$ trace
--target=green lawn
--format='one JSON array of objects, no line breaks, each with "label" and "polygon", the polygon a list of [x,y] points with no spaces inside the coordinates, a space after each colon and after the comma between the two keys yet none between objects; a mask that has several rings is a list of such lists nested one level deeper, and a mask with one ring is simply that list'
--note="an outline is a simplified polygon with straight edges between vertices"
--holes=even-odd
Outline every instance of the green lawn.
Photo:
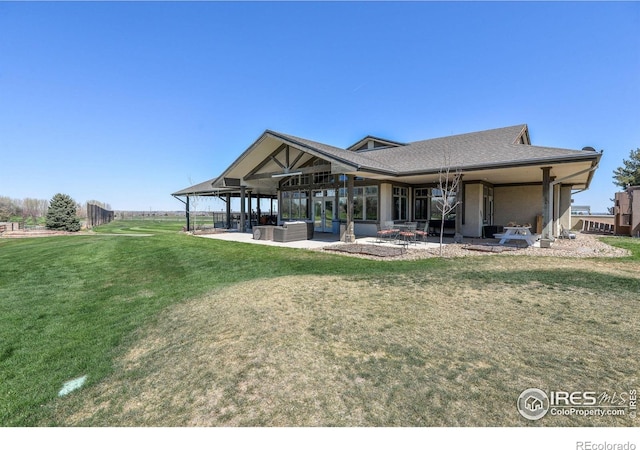
[{"label": "green lawn", "polygon": [[[450,425],[496,424],[500,400],[513,410],[512,392],[504,398],[482,398],[451,383],[459,378],[468,386],[487,382],[493,395],[510,382],[501,375],[521,367],[528,356],[515,351],[518,345],[537,347],[541,344],[521,341],[530,335],[517,322],[540,326],[540,318],[552,320],[554,330],[566,326],[576,350],[575,361],[566,361],[563,345],[542,334],[541,341],[549,343],[549,353],[537,352],[533,359],[548,371],[562,362],[567,366],[550,380],[559,383],[591,380],[597,388],[608,389],[635,382],[640,368],[628,354],[640,353],[637,337],[629,331],[640,320],[637,294],[640,290],[639,241],[615,239],[616,244],[632,249],[635,257],[613,261],[600,260],[578,261],[487,256],[462,259],[383,262],[291,249],[222,242],[177,234],[183,224],[149,220],[114,222],[89,235],[0,241],[0,423],[4,426],[64,425],[185,425],[202,423],[214,425],[447,425],[446,404],[466,395],[487,413],[487,422],[475,411],[468,422],[454,415]],[[172,372],[170,366],[182,367],[172,395],[192,400],[178,407],[175,417],[165,417],[167,393],[156,393],[149,383],[155,377]],[[214,382],[225,412],[212,421],[183,418],[207,416],[192,393]],[[203,375],[190,358],[172,361],[177,348],[191,348],[196,354],[210,343],[219,343],[198,357],[216,357],[227,369],[215,368]],[[340,409],[325,417],[316,410],[333,403],[330,397],[313,400],[326,387],[333,396],[346,399],[343,408],[362,411],[349,422]],[[270,396],[278,404],[271,410],[255,411],[246,405],[252,401],[240,389],[260,383],[260,396]],[[279,380],[294,377],[305,400],[290,406],[277,387]],[[133,416],[122,409],[134,393],[139,399],[148,394],[151,413]],[[87,386],[61,400],[56,396],[65,381],[84,375],[88,376]],[[129,368],[136,349],[145,349],[142,367]],[[115,402],[106,412],[85,415],[96,403]],[[454,315],[464,315],[478,332],[460,324]],[[515,335],[503,341],[496,337],[506,331]],[[178,380],[193,380],[197,385],[181,386]],[[496,354],[480,363],[485,350]],[[441,387],[434,375],[450,381]],[[495,357],[517,353],[521,359]],[[167,344],[156,349],[152,343],[167,340]],[[585,326],[598,333],[581,335]],[[270,348],[283,350],[268,358]],[[296,370],[289,357],[302,363]],[[436,415],[428,421],[430,406]],[[376,407],[365,412],[369,402]]]}]

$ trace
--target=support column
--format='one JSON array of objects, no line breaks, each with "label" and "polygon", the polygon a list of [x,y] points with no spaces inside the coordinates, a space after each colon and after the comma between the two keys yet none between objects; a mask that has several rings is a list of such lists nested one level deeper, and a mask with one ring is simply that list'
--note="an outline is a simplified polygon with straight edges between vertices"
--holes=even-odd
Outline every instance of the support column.
[{"label": "support column", "polygon": [[231,196],[230,194],[226,194],[226,228],[229,229],[231,228]]},{"label": "support column", "polygon": [[248,214],[249,226],[251,229],[252,225],[252,193],[250,190],[248,193]]},{"label": "support column", "polygon": [[256,195],[257,201],[257,206],[256,210],[257,214],[257,224],[260,225],[262,224],[260,223],[261,217],[261,205],[260,207],[261,199],[260,194],[258,194]]},{"label": "support column", "polygon": [[[560,236],[560,185],[555,183],[552,187],[553,199],[553,226],[551,232],[553,236]],[[552,177],[551,180],[553,182],[554,177]]]},{"label": "support column", "polygon": [[189,204],[190,204],[189,196],[187,194],[186,199],[186,230],[187,232],[190,231],[190,208]]},{"label": "support column", "polygon": [[245,230],[245,216],[246,204],[245,193],[246,187],[241,185],[240,190],[240,215],[239,232],[244,232]]},{"label": "support column", "polygon": [[543,167],[542,194],[543,205],[542,206],[542,223],[543,227],[542,232],[541,239],[552,240],[552,203],[551,199],[552,195],[551,188],[552,190],[550,173],[551,167]]},{"label": "support column", "polygon": [[354,223],[353,215],[354,191],[354,175],[347,175],[347,215],[346,228],[344,238],[344,242],[349,243],[355,242]]}]

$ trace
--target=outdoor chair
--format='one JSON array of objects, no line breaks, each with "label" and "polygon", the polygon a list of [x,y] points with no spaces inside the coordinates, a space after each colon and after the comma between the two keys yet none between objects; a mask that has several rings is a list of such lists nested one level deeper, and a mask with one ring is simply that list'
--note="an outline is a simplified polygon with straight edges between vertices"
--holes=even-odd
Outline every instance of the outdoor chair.
[{"label": "outdoor chair", "polygon": [[396,239],[400,229],[395,227],[393,222],[386,222],[377,232],[377,242],[388,242],[392,241]]},{"label": "outdoor chair", "polygon": [[423,242],[427,242],[427,239],[429,235],[429,222],[428,220],[425,224],[424,228],[422,230],[418,230],[416,229],[415,233],[417,238],[419,237]]}]

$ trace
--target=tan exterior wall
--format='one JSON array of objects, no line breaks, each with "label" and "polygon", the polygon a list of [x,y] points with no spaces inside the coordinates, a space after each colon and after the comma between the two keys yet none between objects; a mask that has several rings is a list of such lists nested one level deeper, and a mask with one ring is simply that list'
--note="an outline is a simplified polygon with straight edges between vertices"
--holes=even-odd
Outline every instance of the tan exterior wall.
[{"label": "tan exterior wall", "polygon": [[483,213],[482,209],[483,205],[483,184],[466,184],[463,207],[465,208],[464,223],[462,226],[462,235],[469,237],[482,237]]},{"label": "tan exterior wall", "polygon": [[494,187],[494,224],[504,226],[511,222],[522,224],[528,223],[535,227],[537,216],[542,214],[542,186],[507,186],[507,187]]},{"label": "tan exterior wall", "polygon": [[556,230],[554,230],[556,235],[560,234],[562,228],[568,230],[572,228],[571,211],[571,194],[572,190],[571,186],[561,186],[559,195],[560,194],[558,214],[557,222],[558,226]]},{"label": "tan exterior wall", "polygon": [[393,220],[393,210],[392,206],[393,198],[393,193],[392,184],[388,183],[381,183],[379,190],[379,221],[382,225],[385,222]]}]

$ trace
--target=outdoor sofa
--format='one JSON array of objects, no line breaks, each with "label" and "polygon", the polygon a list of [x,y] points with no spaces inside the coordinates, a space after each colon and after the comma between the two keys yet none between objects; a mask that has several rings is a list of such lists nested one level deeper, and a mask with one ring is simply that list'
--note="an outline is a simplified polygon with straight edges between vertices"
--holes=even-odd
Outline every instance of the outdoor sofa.
[{"label": "outdoor sofa", "polygon": [[311,239],[313,238],[314,226],[313,222],[298,221],[296,222],[286,222],[281,226],[277,226],[273,228],[273,241],[278,242],[290,242]]}]

